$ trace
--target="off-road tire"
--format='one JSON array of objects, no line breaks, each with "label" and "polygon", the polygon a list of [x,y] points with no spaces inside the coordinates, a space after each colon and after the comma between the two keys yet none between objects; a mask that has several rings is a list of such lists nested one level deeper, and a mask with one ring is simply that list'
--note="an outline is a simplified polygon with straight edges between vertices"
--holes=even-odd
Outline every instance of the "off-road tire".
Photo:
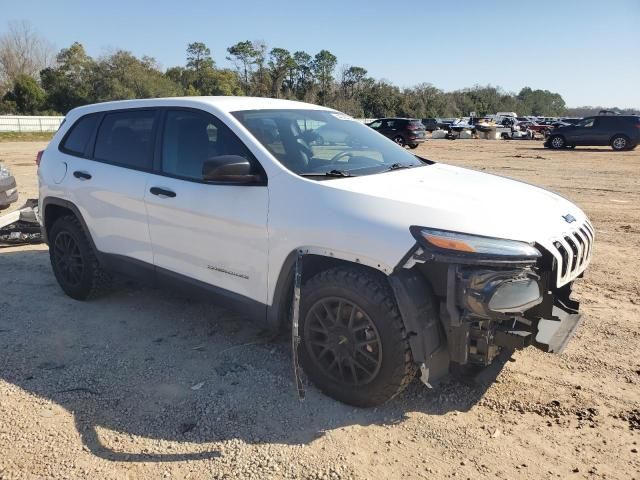
[{"label": "off-road tire", "polygon": [[338,297],[354,303],[369,316],[379,333],[382,354],[380,368],[375,377],[368,383],[361,385],[342,383],[333,379],[321,368],[314,363],[308,346],[304,340],[300,346],[300,360],[307,376],[319,389],[329,396],[344,403],[360,407],[372,407],[388,401],[403,391],[416,375],[416,366],[413,360],[406,331],[391,290],[384,280],[365,270],[354,268],[343,267],[323,271],[306,281],[302,288],[300,319],[300,336],[304,339],[305,328],[311,308],[321,299]]},{"label": "off-road tire", "polygon": [[631,145],[629,138],[624,135],[615,135],[611,140],[610,145],[614,151],[622,151],[629,150]]},{"label": "off-road tire", "polygon": [[551,135],[548,141],[550,148],[555,149],[562,149],[566,147],[566,141],[563,136],[559,135]]},{"label": "off-road tire", "polygon": [[[52,226],[48,235],[50,260],[54,274],[62,290],[69,296],[77,300],[86,300],[100,295],[110,286],[111,277],[107,271],[103,269],[99,263],[92,246],[79,221],[73,214],[57,219]],[[83,267],[79,282],[71,282],[66,279],[56,260],[56,241],[61,234],[70,236],[77,246]]]}]

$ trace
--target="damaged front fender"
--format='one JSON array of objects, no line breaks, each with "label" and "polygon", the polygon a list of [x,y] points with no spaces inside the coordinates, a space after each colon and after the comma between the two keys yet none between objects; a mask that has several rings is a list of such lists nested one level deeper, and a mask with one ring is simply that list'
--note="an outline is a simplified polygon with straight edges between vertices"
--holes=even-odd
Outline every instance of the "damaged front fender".
[{"label": "damaged front fender", "polygon": [[446,337],[439,322],[438,306],[435,302],[435,298],[427,281],[415,270],[399,269],[387,277],[394,293],[399,310],[403,320],[414,360],[421,367],[421,379],[426,385],[448,374],[449,362]]}]

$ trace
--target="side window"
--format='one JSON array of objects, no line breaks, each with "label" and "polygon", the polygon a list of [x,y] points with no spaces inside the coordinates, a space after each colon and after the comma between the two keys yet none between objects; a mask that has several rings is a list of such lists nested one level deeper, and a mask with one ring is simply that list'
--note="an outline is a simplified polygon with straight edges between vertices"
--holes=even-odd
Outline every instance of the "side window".
[{"label": "side window", "polygon": [[591,118],[587,118],[582,120],[576,124],[576,127],[587,128],[591,128],[594,126],[595,118],[593,117]]},{"label": "side window", "polygon": [[218,157],[232,155],[236,155],[252,160],[252,157],[247,148],[228,127],[208,113],[204,112],[185,110],[169,110],[166,115],[162,145],[162,171],[168,174],[201,181],[204,162],[215,162]]},{"label": "side window", "polygon": [[107,162],[138,169],[152,169],[153,129],[156,112],[151,110],[133,110],[106,114],[99,128],[96,140],[94,156],[95,160],[102,160]]},{"label": "side window", "polygon": [[387,120],[386,123],[386,128],[395,128],[397,127],[396,123],[398,123],[394,120]]},{"label": "side window", "polygon": [[90,139],[92,135],[99,117],[94,114],[81,117],[71,128],[69,132],[66,136],[61,146],[61,150],[67,153],[80,156],[84,156]]}]

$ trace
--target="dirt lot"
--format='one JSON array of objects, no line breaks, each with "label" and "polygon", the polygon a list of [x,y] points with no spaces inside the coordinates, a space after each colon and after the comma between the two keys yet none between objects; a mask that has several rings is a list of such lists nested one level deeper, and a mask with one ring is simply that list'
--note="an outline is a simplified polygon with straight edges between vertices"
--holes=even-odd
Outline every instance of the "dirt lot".
[{"label": "dirt lot", "polygon": [[[209,304],[191,302],[166,292],[127,285],[96,301],[81,304],[64,296],[53,278],[45,246],[0,249],[0,478],[308,478],[312,479],[361,478],[576,478],[640,479],[640,150],[619,154],[603,148],[559,152],[544,150],[540,142],[456,141],[428,141],[418,152],[431,158],[541,184],[577,202],[590,216],[598,233],[594,261],[576,290],[587,318],[563,356],[549,356],[532,349],[516,353],[489,387],[469,379],[453,380],[432,392],[416,381],[404,395],[381,408],[361,411],[335,402],[309,387],[306,402],[298,402],[292,384],[288,342],[259,331],[240,316]],[[22,199],[36,195],[34,155],[44,143],[0,143],[0,157],[16,174]]]}]

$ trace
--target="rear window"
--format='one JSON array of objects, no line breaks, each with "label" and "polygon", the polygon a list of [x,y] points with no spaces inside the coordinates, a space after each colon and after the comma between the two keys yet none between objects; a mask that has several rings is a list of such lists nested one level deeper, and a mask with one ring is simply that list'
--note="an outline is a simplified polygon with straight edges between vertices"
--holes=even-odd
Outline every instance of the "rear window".
[{"label": "rear window", "polygon": [[66,152],[75,155],[84,156],[90,139],[95,128],[98,116],[94,114],[81,117],[71,128],[69,132],[66,136],[62,144],[61,149]]},{"label": "rear window", "polygon": [[155,111],[146,110],[130,111],[110,113],[105,116],[101,124],[97,135],[94,155],[95,159],[137,169],[151,169],[152,165],[153,128],[156,115]]},{"label": "rear window", "polygon": [[423,128],[424,126],[420,120],[411,120],[408,122],[411,126],[419,128]]}]

